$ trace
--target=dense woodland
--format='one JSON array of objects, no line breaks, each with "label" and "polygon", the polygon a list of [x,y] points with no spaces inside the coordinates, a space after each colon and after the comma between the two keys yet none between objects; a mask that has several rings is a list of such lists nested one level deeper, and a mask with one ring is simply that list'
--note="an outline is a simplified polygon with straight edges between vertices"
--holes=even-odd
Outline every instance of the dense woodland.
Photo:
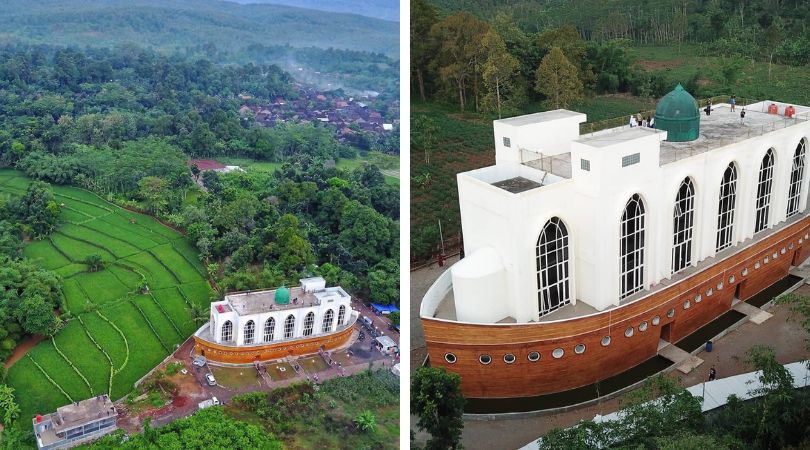
[{"label": "dense woodland", "polygon": [[[730,85],[743,65],[737,58],[804,66],[810,59],[810,29],[807,25],[810,8],[804,1],[747,1],[743,0],[666,2],[587,2],[558,0],[540,3],[519,1],[504,5],[499,2],[454,2],[418,0],[411,3],[411,85],[414,96],[424,101],[429,97],[455,101],[462,110],[493,111],[501,115],[504,108],[516,113],[530,101],[543,100],[548,107],[564,106],[592,94],[623,92],[658,97],[672,89],[661,75],[632,70],[635,59],[632,46],[652,43],[679,46],[685,43],[696,44],[700,54],[730,58],[722,70],[729,71]],[[701,74],[696,74],[693,91]]]},{"label": "dense woodland", "polygon": [[379,53],[398,58],[399,48],[399,23],[356,15],[297,8],[288,6],[263,4],[243,5],[228,1],[200,0],[9,0],[0,4],[0,20],[4,25],[4,42],[13,39],[26,43],[89,46],[110,46],[129,41],[167,51],[181,51],[201,43],[235,54],[250,44],[279,45],[343,49]]}]

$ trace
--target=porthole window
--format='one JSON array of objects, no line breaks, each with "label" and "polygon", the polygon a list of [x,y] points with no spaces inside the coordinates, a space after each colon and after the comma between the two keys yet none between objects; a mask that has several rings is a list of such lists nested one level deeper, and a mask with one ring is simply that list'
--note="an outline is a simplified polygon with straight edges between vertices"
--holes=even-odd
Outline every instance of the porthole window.
[{"label": "porthole window", "polygon": [[780,252],[781,254],[785,254],[786,252],[786,248],[784,247],[783,246]]},{"label": "porthole window", "polygon": [[656,315],[652,320],[652,324],[655,326],[659,325],[660,321],[660,316]]},{"label": "porthole window", "polygon": [[729,282],[730,284],[735,282],[735,276],[733,275],[732,274],[729,278]]},{"label": "porthole window", "polygon": [[804,238],[806,239],[810,239],[810,233],[806,233]]},{"label": "porthole window", "polygon": [[773,259],[777,259],[778,257],[778,253],[775,251],[772,255]]},{"label": "porthole window", "polygon": [[764,265],[765,264],[769,263],[769,257],[766,256],[763,260]]},{"label": "porthole window", "polygon": [[708,288],[706,292],[707,297],[710,297],[713,293],[713,292],[712,288]]},{"label": "porthole window", "polygon": [[564,350],[562,348],[558,348],[554,350],[553,349],[552,356],[556,359],[557,359],[561,358],[564,354]]},{"label": "porthole window", "polygon": [[491,355],[483,354],[479,356],[479,362],[484,365],[486,365],[490,364],[492,360],[490,356]]},{"label": "porthole window", "polygon": [[791,241],[788,248],[791,250],[794,248],[794,243],[792,242]]},{"label": "porthole window", "polygon": [[723,283],[721,280],[717,285],[717,289],[718,291],[723,289]]},{"label": "porthole window", "polygon": [[667,316],[668,318],[672,318],[673,317],[675,312],[674,308],[672,308],[668,311]]},{"label": "porthole window", "polygon": [[579,344],[574,347],[574,352],[577,354],[581,354],[585,352],[586,346],[582,343]]},{"label": "porthole window", "polygon": [[538,361],[540,359],[540,355],[539,352],[533,351],[527,355],[529,361],[534,362]]},{"label": "porthole window", "polygon": [[683,307],[685,310],[690,308],[691,304],[690,300],[686,300],[683,305]]},{"label": "porthole window", "polygon": [[601,341],[601,345],[605,347],[611,344],[611,337],[609,336],[604,336]]},{"label": "porthole window", "polygon": [[515,355],[510,353],[511,354],[508,354],[504,355],[503,359],[505,363],[510,364],[514,363],[516,359]]},{"label": "porthole window", "polygon": [[748,269],[746,268],[744,268],[742,272],[743,277],[748,275]]},{"label": "porthole window", "polygon": [[702,296],[701,294],[697,294],[695,298],[695,303],[700,303],[702,300]]},{"label": "porthole window", "polygon": [[648,327],[648,323],[645,321],[643,321],[639,326],[638,328],[640,332],[642,332],[646,331]]},{"label": "porthole window", "polygon": [[799,244],[802,244],[803,242],[803,238],[799,238]]},{"label": "porthole window", "polygon": [[761,266],[759,261],[757,261],[754,266],[755,270],[760,268]]},{"label": "porthole window", "polygon": [[457,359],[455,355],[452,353],[446,353],[445,355],[445,359],[448,363],[452,364],[456,363]]},{"label": "porthole window", "polygon": [[624,335],[628,338],[632,337],[634,333],[634,329],[633,327],[629,327],[625,332]]}]

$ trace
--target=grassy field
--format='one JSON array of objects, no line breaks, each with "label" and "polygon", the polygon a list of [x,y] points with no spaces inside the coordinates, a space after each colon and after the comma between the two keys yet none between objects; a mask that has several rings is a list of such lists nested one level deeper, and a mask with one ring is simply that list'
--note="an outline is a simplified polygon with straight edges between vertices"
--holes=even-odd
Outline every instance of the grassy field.
[{"label": "grassy field", "polygon": [[[365,163],[376,163],[383,171],[385,180],[388,184],[398,186],[400,182],[399,175],[399,158],[395,156],[390,156],[382,154],[375,154],[374,156],[366,158],[360,156],[354,159],[340,159],[335,166],[342,169],[353,170]],[[271,172],[281,168],[283,164],[263,161],[258,161],[247,158],[237,158],[219,157],[214,159],[222,164],[231,165],[237,165],[246,170],[250,169],[260,171]]]},{"label": "grassy field", "polygon": [[[64,296],[63,314],[69,312],[75,317],[50,340],[44,340],[8,370],[8,384],[15,389],[22,409],[22,424],[28,424],[32,415],[51,412],[59,406],[104,392],[117,399],[129,394],[134,383],[163,359],[199,327],[189,316],[188,306],[181,292],[197,305],[208,307],[211,291],[195,248],[180,234],[162,225],[153,218],[121,209],[84,190],[69,187],[53,186],[58,203],[64,203],[62,223],[49,239],[33,242],[24,247],[24,255],[42,267],[56,272],[63,278],[62,289]],[[22,172],[0,169],[0,192],[20,195],[30,182]],[[89,273],[82,263],[87,256],[94,253],[101,254],[106,264],[103,269]],[[154,296],[135,293],[135,289],[145,279]]]},{"label": "grassy field", "polygon": [[[437,128],[436,141],[428,163],[423,152],[415,150],[411,157],[411,240],[411,256],[416,261],[423,261],[428,255],[437,253],[440,240],[438,223],[440,219],[446,246],[458,243],[461,233],[456,174],[494,164],[494,138],[491,121],[497,117],[490,114],[459,113],[456,104],[426,103],[411,103],[411,119],[421,116],[430,117]],[[735,84],[729,85],[722,73],[723,58],[698,56],[697,48],[684,46],[679,53],[677,47],[644,46],[635,48],[638,58],[633,70],[660,74],[673,89],[679,83],[686,85],[694,75],[698,75],[696,99],[705,99],[713,96],[734,94],[739,98],[758,100],[771,100],[805,105],[810,104],[810,72],[804,67],[793,67],[774,64],[768,80],[768,63],[746,61]],[[569,109],[587,114],[588,123],[627,116],[640,110],[654,110],[659,99],[644,99],[628,94],[613,94],[592,98],[582,103],[570,105]],[[523,113],[532,113],[545,110],[537,101],[526,106]]]}]

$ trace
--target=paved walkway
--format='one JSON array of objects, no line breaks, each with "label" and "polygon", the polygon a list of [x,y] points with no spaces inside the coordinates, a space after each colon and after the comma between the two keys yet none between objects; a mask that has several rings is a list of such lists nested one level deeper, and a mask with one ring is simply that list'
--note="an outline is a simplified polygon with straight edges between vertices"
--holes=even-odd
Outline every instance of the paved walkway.
[{"label": "paved walkway", "polygon": [[[789,315],[787,306],[770,307],[768,313],[774,315],[771,319],[759,324],[749,321],[716,342],[711,354],[704,351],[695,356],[705,361],[704,367],[716,366],[718,380],[747,372],[745,352],[754,345],[767,344],[774,348],[777,361],[783,364],[795,362],[810,356],[804,349],[807,335],[798,324],[786,321]],[[465,428],[462,435],[462,443],[468,450],[489,449],[517,449],[554,428],[573,426],[581,420],[591,419],[597,414],[608,414],[618,410],[619,399],[616,398],[599,404],[560,414],[521,419],[486,421],[465,421]],[[433,282],[459,258],[450,258],[448,266],[440,268],[435,265],[411,272],[411,348],[412,372],[422,362],[427,354],[422,327],[418,317],[422,297]],[[685,387],[698,385],[708,377],[707,370],[700,369],[686,374],[675,371],[666,376],[680,379]],[[425,433],[416,432],[416,417],[411,416],[411,427],[416,433],[416,442],[422,446],[429,436]],[[804,285],[795,292],[810,296],[810,286]],[[803,266],[797,276],[810,276],[810,266]]]}]

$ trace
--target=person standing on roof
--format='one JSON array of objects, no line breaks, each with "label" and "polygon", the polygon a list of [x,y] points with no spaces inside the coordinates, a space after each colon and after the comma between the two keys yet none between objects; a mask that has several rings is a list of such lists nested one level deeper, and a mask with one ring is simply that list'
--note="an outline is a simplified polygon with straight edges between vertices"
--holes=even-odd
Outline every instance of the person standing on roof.
[{"label": "person standing on roof", "polygon": [[630,118],[630,128],[636,127],[638,123],[637,122],[635,116],[631,115]]},{"label": "person standing on roof", "polygon": [[746,112],[745,111],[744,106],[740,113],[741,121],[741,126],[744,126],[744,120]]},{"label": "person standing on roof", "polygon": [[735,112],[736,99],[734,94],[732,94],[730,100],[730,108],[731,112]]}]

